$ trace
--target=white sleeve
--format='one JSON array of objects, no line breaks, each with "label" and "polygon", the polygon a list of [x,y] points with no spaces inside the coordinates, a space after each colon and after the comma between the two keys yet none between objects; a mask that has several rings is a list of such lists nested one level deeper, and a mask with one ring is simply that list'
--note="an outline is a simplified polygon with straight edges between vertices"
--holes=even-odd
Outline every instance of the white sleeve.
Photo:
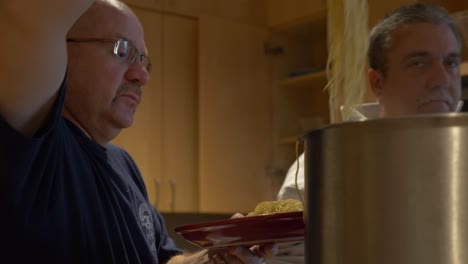
[{"label": "white sleeve", "polygon": [[289,169],[286,176],[281,188],[276,199],[280,200],[291,199],[301,200],[297,193],[295,181],[296,181],[297,162],[299,161],[299,170],[297,178],[298,187],[302,197],[304,197],[304,153],[302,153],[299,158],[299,159],[295,161]]},{"label": "white sleeve", "polygon": [[[297,177],[297,181],[299,190],[303,199],[304,195],[304,153],[300,155],[299,159],[295,161],[289,169],[286,176],[282,186],[278,194],[277,199],[279,200],[292,199],[301,200],[296,190],[296,180],[297,162],[299,162],[299,169]],[[282,243],[278,244],[278,254],[270,258],[266,259],[265,264],[301,264],[305,263],[304,244],[303,242],[290,242],[288,243]]]}]

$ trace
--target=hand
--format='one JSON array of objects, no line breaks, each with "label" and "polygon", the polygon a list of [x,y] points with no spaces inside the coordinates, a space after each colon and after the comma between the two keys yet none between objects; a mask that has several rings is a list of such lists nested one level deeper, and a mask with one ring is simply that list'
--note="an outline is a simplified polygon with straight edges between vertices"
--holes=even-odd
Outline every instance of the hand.
[{"label": "hand", "polygon": [[212,249],[208,251],[208,255],[209,259],[215,264],[259,264],[263,263],[265,258],[271,257],[277,254],[278,248],[277,243],[268,243],[270,244],[256,245],[251,247],[233,246],[227,248],[219,249]]},{"label": "hand", "polygon": [[[249,247],[236,246],[232,246],[227,248],[221,249],[213,249],[208,251],[208,255],[210,260],[215,264],[227,264],[225,263],[234,264],[238,263],[241,264],[258,264],[263,263],[264,259],[276,255],[278,250],[278,247],[276,243],[268,243],[270,244],[257,245]],[[230,219],[245,217],[241,214],[236,212]]]}]

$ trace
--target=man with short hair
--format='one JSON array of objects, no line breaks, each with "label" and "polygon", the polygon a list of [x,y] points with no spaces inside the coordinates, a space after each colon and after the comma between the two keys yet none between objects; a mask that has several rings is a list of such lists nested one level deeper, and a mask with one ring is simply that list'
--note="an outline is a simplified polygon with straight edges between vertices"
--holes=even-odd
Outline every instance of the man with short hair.
[{"label": "man with short hair", "polygon": [[[461,110],[462,103],[460,99],[461,93],[460,65],[462,44],[460,35],[453,21],[444,9],[435,5],[418,3],[400,7],[383,18],[371,31],[368,55],[370,67],[368,74],[370,86],[378,102],[360,105],[353,110],[349,121],[359,121],[378,118],[397,117],[408,115],[436,113],[447,113]],[[298,191],[304,196],[304,153],[298,159],[300,166],[297,170],[297,160],[289,169],[283,184],[278,194],[278,200],[290,199],[300,199]],[[294,244],[280,245],[278,255],[267,261],[269,263],[304,263],[304,243],[298,243]],[[296,170],[299,171],[297,176],[298,190],[296,190]]]},{"label": "man with short hair", "polygon": [[395,117],[405,115],[428,113],[444,113],[456,111],[461,95],[460,65],[462,44],[460,35],[453,21],[445,11],[436,6],[428,4],[416,4],[402,7],[390,14],[376,26],[372,29],[368,54],[370,67],[368,76],[371,88],[381,106],[380,117]]}]

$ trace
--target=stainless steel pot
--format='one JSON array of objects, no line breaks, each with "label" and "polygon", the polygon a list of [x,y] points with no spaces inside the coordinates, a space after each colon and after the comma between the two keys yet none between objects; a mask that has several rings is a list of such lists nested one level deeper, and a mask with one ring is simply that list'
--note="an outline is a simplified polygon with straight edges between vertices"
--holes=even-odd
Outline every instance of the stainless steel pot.
[{"label": "stainless steel pot", "polygon": [[305,157],[305,177],[306,263],[347,264],[455,264],[468,263],[468,114],[449,114],[390,119],[384,119],[334,125],[304,135]]}]

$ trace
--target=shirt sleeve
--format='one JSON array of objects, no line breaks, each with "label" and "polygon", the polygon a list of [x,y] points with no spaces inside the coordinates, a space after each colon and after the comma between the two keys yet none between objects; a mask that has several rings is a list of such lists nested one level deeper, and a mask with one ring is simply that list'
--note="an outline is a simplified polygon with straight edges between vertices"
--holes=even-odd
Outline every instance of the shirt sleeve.
[{"label": "shirt sleeve", "polygon": [[[304,152],[291,166],[288,171],[282,186],[278,194],[277,199],[279,200],[292,199],[301,200],[296,189],[296,171],[298,170],[297,180],[300,194],[304,198]],[[267,259],[264,264],[301,264],[305,263],[304,244],[303,242],[289,242],[278,244],[278,251],[277,255]],[[299,161],[299,171],[297,167]]]},{"label": "shirt sleeve", "polygon": [[177,247],[172,239],[168,235],[166,227],[163,218],[159,212],[153,207],[152,207],[154,222],[154,230],[160,230],[159,234],[154,234],[158,239],[159,243],[157,245],[158,257],[159,263],[164,263],[174,256],[178,255],[183,253],[183,251]]},{"label": "shirt sleeve", "polygon": [[276,199],[280,200],[291,199],[301,200],[297,192],[295,183],[296,179],[297,164],[299,161],[299,169],[298,173],[297,178],[298,187],[302,197],[304,197],[304,153],[300,155],[299,159],[295,161],[289,169],[286,176],[281,188]]},{"label": "shirt sleeve", "polygon": [[27,137],[22,134],[11,126],[4,118],[4,117],[0,115],[0,135],[4,138],[8,138],[12,144],[20,144],[23,142],[27,142],[33,139],[37,139],[41,138],[54,128],[62,118],[62,113],[64,105],[66,89],[66,76],[65,76],[59,89],[57,98],[46,119],[43,125],[36,132],[32,138]]}]

